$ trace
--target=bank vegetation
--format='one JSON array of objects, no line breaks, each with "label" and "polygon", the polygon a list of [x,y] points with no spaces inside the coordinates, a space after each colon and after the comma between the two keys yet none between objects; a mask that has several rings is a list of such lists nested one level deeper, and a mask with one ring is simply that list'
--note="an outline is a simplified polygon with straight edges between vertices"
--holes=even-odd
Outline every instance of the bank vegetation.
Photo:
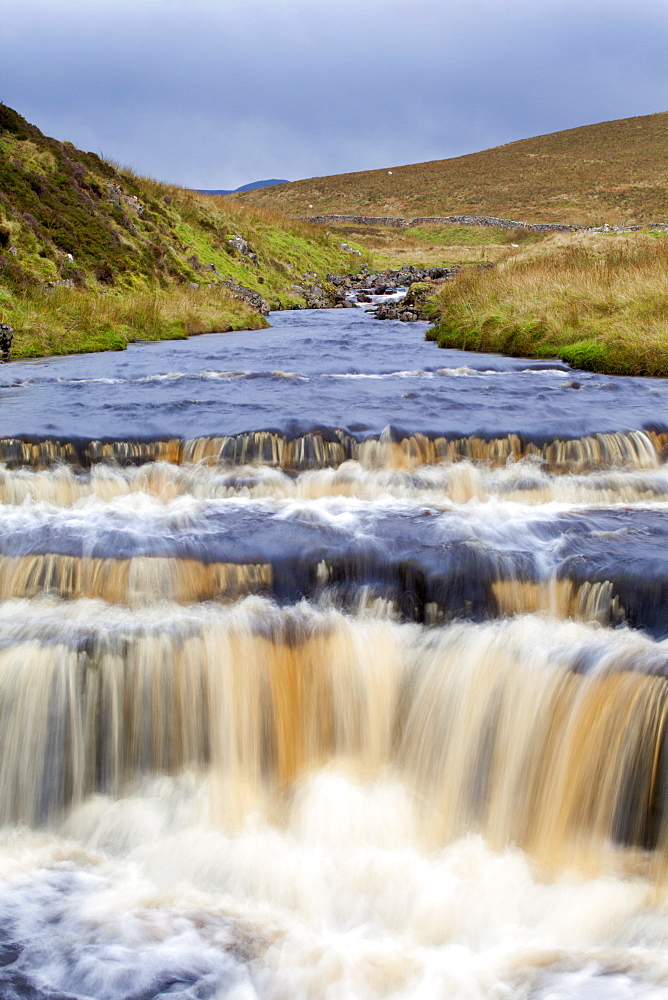
[{"label": "bank vegetation", "polygon": [[668,231],[623,234],[584,234],[555,237],[516,253],[492,267],[469,267],[434,296],[430,305],[436,324],[426,335],[443,347],[539,358],[557,357],[581,369],[615,374],[668,376]]},{"label": "bank vegetation", "polygon": [[[284,218],[264,207],[242,206],[230,198],[211,197],[139,176],[130,169],[46,136],[12,109],[0,103],[0,321],[14,328],[13,357],[121,348],[136,339],[169,339],[193,333],[263,326],[267,323],[253,306],[252,292],[261,295],[272,309],[305,304],[302,288],[328,272],[339,273],[358,266],[362,257],[341,246],[341,239],[307,223]],[[237,291],[224,287],[230,281]]]}]

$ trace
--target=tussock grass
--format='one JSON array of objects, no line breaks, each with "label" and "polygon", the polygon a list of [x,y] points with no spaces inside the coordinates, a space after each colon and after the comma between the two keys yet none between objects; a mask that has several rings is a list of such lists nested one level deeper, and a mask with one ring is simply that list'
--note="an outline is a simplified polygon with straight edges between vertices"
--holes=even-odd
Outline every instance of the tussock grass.
[{"label": "tussock grass", "polygon": [[469,269],[443,288],[431,302],[436,325],[427,335],[441,346],[530,357],[558,357],[579,368],[617,374],[648,375],[668,375],[668,233],[615,236],[555,238],[518,253],[491,270]]},{"label": "tussock grass", "polygon": [[257,190],[237,196],[244,205],[259,205],[294,215],[333,214],[414,217],[419,216],[488,215],[521,221],[592,225],[632,223],[648,224],[668,219],[668,112],[589,125],[515,142],[465,156],[408,165],[375,170],[308,179]]},{"label": "tussock grass", "polygon": [[128,344],[141,340],[183,339],[193,334],[244,329],[257,329],[269,326],[265,319],[220,287],[195,289],[174,287],[167,290],[145,289],[114,294],[100,292],[58,289],[49,294],[38,292],[28,292],[9,298],[0,294],[0,322],[7,316],[16,325],[12,353],[13,358],[28,358],[49,355],[84,353],[103,350],[123,350]]},{"label": "tussock grass", "polygon": [[406,234],[413,237],[417,242],[446,247],[461,247],[519,245],[541,242],[545,234],[537,233],[524,229],[502,229],[496,227],[424,224],[405,230]]},{"label": "tussock grass", "polygon": [[340,239],[353,243],[367,251],[367,258],[364,262],[375,269],[400,269],[405,263],[425,267],[464,264],[474,261],[497,261],[514,252],[514,245],[540,242],[545,236],[525,230],[505,229],[487,227],[426,224],[408,229],[366,224],[342,224],[338,223],[328,228]]}]

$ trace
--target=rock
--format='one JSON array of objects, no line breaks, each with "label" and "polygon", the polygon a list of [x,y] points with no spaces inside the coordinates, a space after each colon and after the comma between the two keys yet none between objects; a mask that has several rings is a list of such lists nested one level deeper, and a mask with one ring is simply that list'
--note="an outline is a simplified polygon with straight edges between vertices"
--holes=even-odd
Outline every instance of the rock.
[{"label": "rock", "polygon": [[424,303],[434,290],[432,285],[421,280],[410,285],[403,301],[403,306],[416,306]]},{"label": "rock", "polygon": [[405,301],[407,297],[398,301],[394,301],[379,303],[373,311],[376,318],[382,320],[388,319],[395,320],[399,320],[403,322],[415,322],[424,318],[419,305],[413,302]]},{"label": "rock", "polygon": [[228,237],[228,245],[232,247],[240,253],[244,255],[249,255],[251,252],[251,248],[247,241],[240,236],[235,236],[233,237]]},{"label": "rock", "polygon": [[8,252],[14,256],[18,256],[18,251],[16,246],[14,245],[10,245],[8,249]]},{"label": "rock", "polygon": [[140,217],[143,215],[144,207],[136,196],[125,195],[122,195],[122,200],[126,207],[135,214]]},{"label": "rock", "polygon": [[13,329],[8,323],[0,323],[0,360],[3,362],[9,362],[11,359],[11,349],[13,338]]},{"label": "rock", "polygon": [[335,288],[327,283],[313,282],[306,293],[306,307],[310,309],[323,309],[336,307],[345,301],[345,292],[343,288]]},{"label": "rock", "polygon": [[266,316],[271,310],[269,302],[259,293],[245,286],[235,283],[230,278],[219,283],[231,290],[237,297],[241,299],[252,308],[257,310],[261,315]]},{"label": "rock", "polygon": [[375,313],[375,318],[380,319],[399,319],[399,304],[396,302],[388,302],[386,303],[381,303],[376,306],[375,310],[370,310]]},{"label": "rock", "polygon": [[252,249],[247,241],[241,236],[227,237],[228,245],[243,255],[248,257],[251,262],[256,266],[260,265],[258,256]]},{"label": "rock", "polygon": [[60,279],[48,281],[43,284],[43,290],[49,293],[54,291],[58,288],[66,288],[71,289],[75,287],[73,279]]},{"label": "rock", "polygon": [[431,268],[427,269],[419,268],[413,265],[405,265],[400,271],[369,272],[366,267],[361,268],[359,273],[349,276],[328,274],[326,279],[332,286],[339,287],[344,285],[348,288],[371,289],[377,293],[381,292],[378,286],[383,286],[386,291],[409,285],[418,281],[433,280],[443,280],[453,277],[458,268]]},{"label": "rock", "polygon": [[128,195],[124,194],[120,185],[116,183],[109,183],[108,188],[109,196],[110,200],[120,207],[124,205],[132,212],[138,216],[142,216],[144,211],[144,207],[136,196]]}]

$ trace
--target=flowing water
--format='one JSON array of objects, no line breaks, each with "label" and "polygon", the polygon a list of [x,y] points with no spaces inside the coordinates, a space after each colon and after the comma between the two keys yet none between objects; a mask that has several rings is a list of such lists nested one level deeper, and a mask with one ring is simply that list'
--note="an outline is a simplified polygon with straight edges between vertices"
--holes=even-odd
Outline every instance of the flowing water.
[{"label": "flowing water", "polygon": [[360,309],[276,314],[270,330],[131,347],[127,352],[4,366],[0,383],[0,998],[29,1000],[210,1000],[489,1000],[659,1000],[668,990],[668,382],[577,373],[563,365],[439,350],[423,341],[424,324],[378,323]]}]

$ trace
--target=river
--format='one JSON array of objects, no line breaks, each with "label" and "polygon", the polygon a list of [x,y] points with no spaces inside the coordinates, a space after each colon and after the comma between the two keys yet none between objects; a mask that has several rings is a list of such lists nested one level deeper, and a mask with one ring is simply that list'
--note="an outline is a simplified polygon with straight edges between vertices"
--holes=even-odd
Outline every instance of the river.
[{"label": "river", "polygon": [[574,372],[564,364],[446,351],[424,341],[425,323],[378,322],[362,309],[272,313],[269,330],[134,345],[125,352],[17,363],[0,367],[0,996],[5,1000],[435,1000],[656,1000],[668,997],[668,382]]}]

